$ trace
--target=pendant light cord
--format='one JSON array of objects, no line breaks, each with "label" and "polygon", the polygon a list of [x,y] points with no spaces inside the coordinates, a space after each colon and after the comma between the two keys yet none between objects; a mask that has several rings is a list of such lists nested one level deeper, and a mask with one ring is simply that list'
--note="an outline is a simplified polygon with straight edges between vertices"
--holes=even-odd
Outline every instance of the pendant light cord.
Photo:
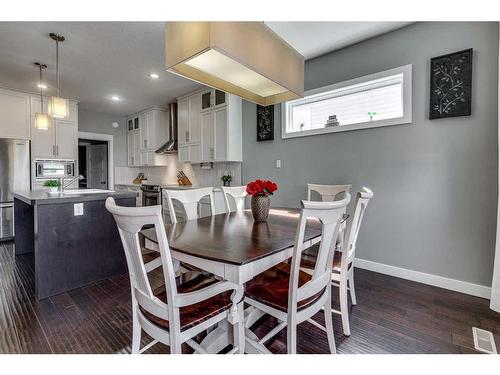
[{"label": "pendant light cord", "polygon": [[57,94],[58,98],[60,96],[59,81],[59,72],[58,68],[59,64],[59,40],[56,40],[56,74],[57,90]]},{"label": "pendant light cord", "polygon": [[40,85],[40,90],[41,108],[41,113],[43,113],[43,89],[42,84],[43,86],[42,75],[42,69],[43,69],[41,64],[39,65],[40,73],[40,81],[39,79]]}]

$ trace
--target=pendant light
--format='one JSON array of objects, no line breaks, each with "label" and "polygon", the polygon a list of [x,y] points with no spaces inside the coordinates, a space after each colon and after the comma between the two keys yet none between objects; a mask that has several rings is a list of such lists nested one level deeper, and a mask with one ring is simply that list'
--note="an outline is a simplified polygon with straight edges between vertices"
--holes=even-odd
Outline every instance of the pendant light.
[{"label": "pendant light", "polygon": [[48,130],[51,122],[51,118],[46,114],[44,113],[43,96],[43,89],[42,70],[47,68],[47,65],[37,62],[33,63],[39,67],[39,76],[40,98],[41,108],[40,112],[35,113],[35,128],[42,130]]},{"label": "pendant light", "polygon": [[56,69],[57,91],[57,96],[50,97],[48,104],[48,113],[51,117],[59,119],[63,119],[69,117],[69,103],[68,99],[60,97],[59,76],[59,43],[65,41],[65,37],[61,35],[54,33],[50,33],[50,38],[56,42]]},{"label": "pendant light", "polygon": [[276,34],[262,22],[165,22],[165,57],[166,69],[170,72],[224,91],[229,92],[256,103],[265,106],[304,97],[304,57]]}]

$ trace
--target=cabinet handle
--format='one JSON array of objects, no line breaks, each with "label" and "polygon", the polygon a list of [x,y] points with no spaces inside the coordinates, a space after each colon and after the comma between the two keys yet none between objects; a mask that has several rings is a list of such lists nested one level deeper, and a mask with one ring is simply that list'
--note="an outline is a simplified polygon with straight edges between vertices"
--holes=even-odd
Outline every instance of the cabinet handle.
[{"label": "cabinet handle", "polygon": [[55,145],[53,145],[52,148],[52,152],[53,156],[56,156],[55,147]]},{"label": "cabinet handle", "polygon": [[56,145],[56,155],[59,156],[59,147],[60,146]]},{"label": "cabinet handle", "polygon": [[214,159],[214,148],[210,148],[210,158],[213,159]]},{"label": "cabinet handle", "polygon": [[147,148],[147,141],[145,138],[144,143],[144,148]]},{"label": "cabinet handle", "polygon": [[187,132],[186,130],[185,135],[186,142],[189,142],[189,135],[190,135],[188,130]]},{"label": "cabinet handle", "polygon": [[133,167],[134,163],[134,157],[131,157],[131,164]]}]

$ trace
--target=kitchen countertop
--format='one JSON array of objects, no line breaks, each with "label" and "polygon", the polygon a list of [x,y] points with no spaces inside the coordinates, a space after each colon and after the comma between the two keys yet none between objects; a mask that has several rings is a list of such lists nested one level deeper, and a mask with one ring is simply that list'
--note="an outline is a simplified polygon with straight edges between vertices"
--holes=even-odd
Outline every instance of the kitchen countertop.
[{"label": "kitchen countertop", "polygon": [[135,198],[136,193],[132,192],[110,192],[86,194],[78,194],[64,195],[66,194],[49,195],[46,190],[27,190],[23,191],[15,191],[12,193],[14,198],[19,199],[24,202],[31,205],[50,204],[58,203],[79,202],[90,201],[103,200],[110,196],[116,198]]},{"label": "kitchen countertop", "polygon": [[[163,189],[180,190],[186,190],[197,189],[201,188],[212,187],[212,186],[189,185],[182,185],[175,184],[171,185],[161,185],[162,190]],[[222,191],[219,186],[214,186],[213,189],[215,191]]]}]

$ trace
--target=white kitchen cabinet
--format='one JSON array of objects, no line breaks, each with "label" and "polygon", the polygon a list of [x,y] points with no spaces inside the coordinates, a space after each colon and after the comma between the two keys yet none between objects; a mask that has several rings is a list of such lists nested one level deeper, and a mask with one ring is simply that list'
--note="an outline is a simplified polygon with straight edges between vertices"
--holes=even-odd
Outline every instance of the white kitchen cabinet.
[{"label": "white kitchen cabinet", "polygon": [[0,138],[30,139],[30,95],[21,92],[10,90],[0,89]]},{"label": "white kitchen cabinet", "polygon": [[188,144],[189,124],[189,96],[178,100],[177,112],[178,122],[178,145],[180,146]]},{"label": "white kitchen cabinet", "polygon": [[78,134],[77,123],[69,121],[56,119],[54,122],[55,136],[55,145],[56,157],[64,159],[70,159],[77,160],[78,144],[78,140],[77,142]]},{"label": "white kitchen cabinet", "polygon": [[202,110],[213,109],[217,107],[226,105],[227,103],[228,94],[226,92],[211,88],[211,89],[206,90],[201,93],[201,100],[199,110],[204,111]]},{"label": "white kitchen cabinet", "polygon": [[[68,119],[56,119],[51,122],[49,129],[45,130],[35,128],[35,113],[40,112],[41,103],[39,97],[32,96],[30,101],[31,133],[32,142],[31,149],[32,158],[37,159],[46,158],[77,159],[78,146],[78,120],[77,122],[78,103],[74,101],[70,101],[70,111]],[[44,113],[46,113],[48,99],[44,98]]]},{"label": "white kitchen cabinet", "polygon": [[241,98],[215,89],[207,89],[178,99],[179,139],[179,162],[209,162],[242,161],[242,129]]},{"label": "white kitchen cabinet", "polygon": [[132,167],[135,166],[141,166],[141,157],[140,144],[141,136],[139,130],[137,130],[128,133],[128,137],[127,141],[128,147],[127,146],[128,152],[128,165]]},{"label": "white kitchen cabinet", "polygon": [[201,121],[202,139],[203,139],[201,151],[202,160],[215,160],[215,138],[214,115],[214,111],[209,111],[205,112],[201,115]]},{"label": "white kitchen cabinet", "polygon": [[200,121],[201,93],[197,93],[178,100],[178,145],[182,145],[200,142],[201,136]]},{"label": "white kitchen cabinet", "polygon": [[167,113],[164,109],[154,108],[139,113],[130,117],[127,119],[128,155],[128,166],[167,166],[167,160],[166,156],[153,153],[169,139],[168,124],[168,117]]},{"label": "white kitchen cabinet", "polygon": [[200,143],[192,143],[186,145],[178,146],[178,158],[180,162],[201,162],[201,147]]},{"label": "white kitchen cabinet", "polygon": [[140,115],[139,119],[141,138],[141,150],[149,150],[153,151],[157,149],[169,139],[168,124],[169,120],[166,111],[158,109],[152,109]]}]

